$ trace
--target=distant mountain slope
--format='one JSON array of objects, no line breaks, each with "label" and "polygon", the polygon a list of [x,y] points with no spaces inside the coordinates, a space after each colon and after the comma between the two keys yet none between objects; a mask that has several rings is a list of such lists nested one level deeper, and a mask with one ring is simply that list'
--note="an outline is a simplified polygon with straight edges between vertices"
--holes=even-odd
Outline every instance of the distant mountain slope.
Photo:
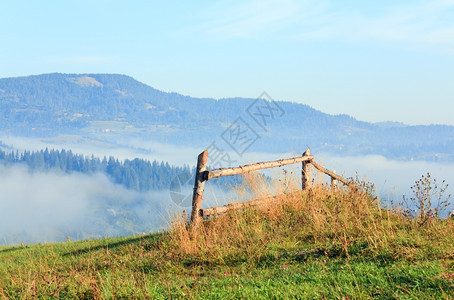
[{"label": "distant mountain slope", "polygon": [[[342,155],[367,154],[379,154],[398,159],[454,160],[454,126],[407,126],[401,123],[388,122],[375,124],[358,121],[347,115],[329,115],[313,109],[306,105],[280,101],[272,103],[254,99],[234,98],[216,100],[195,98],[174,93],[166,93],[139,82],[129,76],[113,74],[64,74],[54,73],[34,76],[0,79],[0,134],[10,134],[24,136],[49,136],[66,133],[93,137],[101,139],[123,136],[137,137],[166,142],[204,147],[216,140],[222,140],[225,145],[230,146],[241,153],[248,145],[247,150],[274,152],[279,151],[304,150],[307,144],[318,151],[342,151]],[[242,137],[238,134],[246,131],[250,134]]]}]

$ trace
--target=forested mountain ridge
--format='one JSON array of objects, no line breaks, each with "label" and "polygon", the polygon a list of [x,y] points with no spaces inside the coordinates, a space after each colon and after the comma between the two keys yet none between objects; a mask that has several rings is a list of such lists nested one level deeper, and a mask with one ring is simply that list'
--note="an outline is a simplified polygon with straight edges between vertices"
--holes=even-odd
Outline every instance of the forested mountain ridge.
[{"label": "forested mountain ridge", "polygon": [[407,160],[412,159],[450,161],[454,160],[454,126],[435,125],[427,126],[407,126],[400,123],[384,123],[376,124],[358,121],[347,115],[329,115],[302,104],[280,101],[272,102],[273,107],[261,115],[253,114],[251,110],[257,99],[231,98],[218,100],[195,98],[174,93],[166,93],[139,82],[129,76],[112,74],[64,74],[55,73],[34,76],[0,79],[0,134],[24,136],[54,136],[60,134],[73,134],[102,140],[120,136],[134,136],[156,141],[165,141],[171,144],[199,146],[203,148],[222,135],[239,118],[256,134],[256,142],[247,150],[271,152],[302,150],[308,145],[314,150],[332,152],[342,151],[342,155],[379,154],[387,157]]}]

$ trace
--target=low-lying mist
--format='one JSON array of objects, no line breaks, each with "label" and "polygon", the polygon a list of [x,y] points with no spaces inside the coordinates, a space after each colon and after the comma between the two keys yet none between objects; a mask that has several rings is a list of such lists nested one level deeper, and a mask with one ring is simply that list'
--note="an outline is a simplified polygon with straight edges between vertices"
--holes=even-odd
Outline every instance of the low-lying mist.
[{"label": "low-lying mist", "polygon": [[[344,157],[327,154],[321,154],[317,156],[317,161],[322,163],[327,167],[331,169],[336,169],[338,173],[347,177],[355,177],[357,173],[359,179],[373,183],[377,193],[384,205],[388,204],[391,200],[395,203],[401,202],[404,195],[408,198],[415,196],[410,189],[421,176],[430,173],[431,177],[440,185],[444,179],[448,185],[448,190],[443,194],[444,198],[454,194],[454,163],[440,163],[421,161],[406,161],[406,162],[388,159],[382,156],[375,155],[365,156],[348,156]],[[450,197],[451,204],[441,217],[446,217],[448,213],[454,209],[454,198]]]},{"label": "low-lying mist", "polygon": [[30,243],[59,241],[82,239],[95,238],[161,230],[167,225],[168,216],[174,208],[167,192],[155,192],[139,193],[111,183],[105,175],[101,174],[90,176],[78,174],[64,174],[51,172],[45,173],[31,173],[25,168],[16,166],[12,167],[0,166],[0,244]]},{"label": "low-lying mist", "polygon": [[[0,245],[4,245],[52,242],[98,238],[160,231],[167,228],[171,218],[175,214],[181,214],[184,209],[189,213],[191,202],[177,203],[170,195],[169,190],[142,192],[130,190],[121,185],[112,183],[104,174],[99,173],[91,176],[77,173],[67,174],[52,171],[31,173],[27,168],[20,166],[7,167],[0,165]],[[206,188],[206,200],[203,207],[221,205],[226,204],[226,192],[220,190],[216,184],[212,184]],[[184,196],[192,197],[192,188],[193,180],[184,186],[181,192]]]},{"label": "low-lying mist", "polygon": [[[0,166],[0,245],[24,243],[50,242],[85,239],[135,234],[143,232],[159,231],[167,228],[170,216],[175,213],[181,213],[183,209],[190,211],[190,196],[192,192],[192,178],[182,188],[181,195],[185,201],[182,205],[170,196],[169,190],[145,192],[133,191],[113,183],[104,174],[86,175],[76,173],[70,174],[58,173],[50,171],[45,173],[31,173],[26,168],[17,166],[9,167]],[[387,159],[381,156],[336,156],[325,153],[313,153],[317,162],[345,177],[354,177],[374,183],[379,197],[383,200],[384,206],[389,201],[400,202],[403,195],[413,196],[410,187],[424,174],[428,172],[439,181],[444,180],[450,185],[446,194],[454,194],[454,164],[417,161],[405,162]],[[10,150],[38,150],[46,148],[53,149],[70,149],[75,153],[99,156],[110,155],[120,158],[138,158],[168,161],[172,164],[180,165],[185,164],[194,165],[198,154],[204,148],[180,148],[175,146],[137,140],[116,144],[97,144],[93,140],[88,144],[78,139],[69,144],[68,137],[62,137],[54,141],[2,137],[4,143],[13,146]],[[223,205],[231,199],[236,200],[236,196],[218,187],[213,180],[206,184],[206,189],[203,203],[204,207]],[[240,158],[231,150],[230,155],[236,161],[235,166],[250,163],[286,158],[301,155],[294,153],[271,153],[247,152]],[[301,164],[291,166],[295,176],[300,176]],[[279,168],[265,174],[272,176],[284,173]]]}]

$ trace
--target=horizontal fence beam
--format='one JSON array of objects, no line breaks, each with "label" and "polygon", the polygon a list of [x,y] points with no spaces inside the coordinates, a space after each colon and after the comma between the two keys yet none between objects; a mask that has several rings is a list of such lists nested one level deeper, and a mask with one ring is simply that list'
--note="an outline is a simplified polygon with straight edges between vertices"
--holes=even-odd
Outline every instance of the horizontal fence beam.
[{"label": "horizontal fence beam", "polygon": [[206,171],[205,179],[208,180],[219,177],[236,175],[258,170],[276,167],[280,167],[286,165],[293,164],[301,162],[310,161],[315,157],[313,156],[299,156],[301,157],[296,157],[288,159],[276,160],[278,161],[262,162],[237,167],[229,168],[222,168],[214,170]]},{"label": "horizontal fence beam", "polygon": [[231,210],[235,210],[256,206],[272,203],[280,200],[278,198],[282,198],[282,194],[277,196],[269,197],[267,198],[254,200],[246,202],[234,203],[222,206],[203,209],[200,210],[202,216],[208,216],[212,215],[223,214]]},{"label": "horizontal fence beam", "polygon": [[330,171],[319,165],[313,161],[311,161],[311,165],[313,166],[321,172],[322,172],[328,175],[332,178],[337,180],[347,185],[351,184],[352,183],[348,181],[344,178],[338,175],[333,172]]}]

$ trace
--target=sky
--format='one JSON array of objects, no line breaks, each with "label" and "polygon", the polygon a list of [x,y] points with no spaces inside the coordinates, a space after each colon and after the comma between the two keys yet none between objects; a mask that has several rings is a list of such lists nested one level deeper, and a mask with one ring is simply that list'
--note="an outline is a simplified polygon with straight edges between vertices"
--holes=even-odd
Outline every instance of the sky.
[{"label": "sky", "polygon": [[408,124],[454,124],[454,0],[410,1],[292,0],[200,1],[79,0],[0,1],[0,78],[32,75],[55,72],[66,73],[116,73],[128,75],[159,90],[193,96],[214,98],[241,97],[255,98],[265,91],[274,99],[303,103],[329,114],[349,114],[357,119],[371,122],[398,121]]}]

